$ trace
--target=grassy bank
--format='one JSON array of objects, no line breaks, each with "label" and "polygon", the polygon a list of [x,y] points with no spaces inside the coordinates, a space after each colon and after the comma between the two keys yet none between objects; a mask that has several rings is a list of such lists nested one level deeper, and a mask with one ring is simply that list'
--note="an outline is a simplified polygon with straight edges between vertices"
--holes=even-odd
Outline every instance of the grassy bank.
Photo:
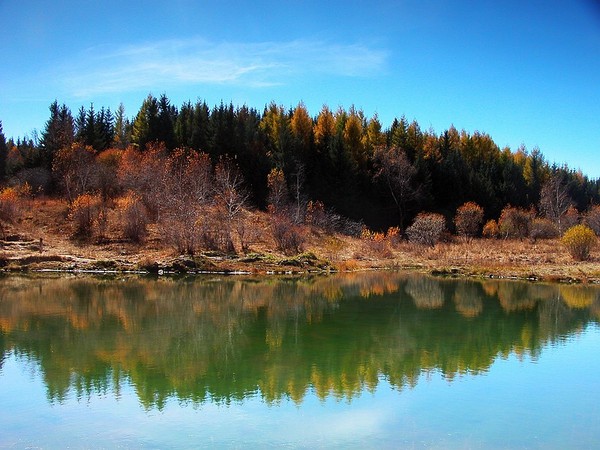
[{"label": "grassy bank", "polygon": [[589,261],[575,263],[557,239],[530,241],[487,239],[466,240],[456,237],[432,247],[414,245],[402,240],[378,242],[336,234],[328,234],[314,227],[304,226],[301,231],[304,240],[301,254],[287,255],[278,251],[269,233],[269,218],[266,214],[254,213],[257,230],[247,251],[226,254],[219,252],[199,252],[194,255],[179,255],[158,230],[151,227],[148,237],[142,244],[136,244],[122,238],[117,228],[109,228],[102,239],[78,240],[73,238],[67,203],[56,199],[33,200],[26,212],[15,223],[4,225],[4,238],[1,242],[0,263],[4,271],[66,270],[176,272],[247,272],[252,273],[367,270],[365,269],[390,269],[413,270],[442,275],[515,278],[554,281],[600,282],[600,252],[593,250]]}]

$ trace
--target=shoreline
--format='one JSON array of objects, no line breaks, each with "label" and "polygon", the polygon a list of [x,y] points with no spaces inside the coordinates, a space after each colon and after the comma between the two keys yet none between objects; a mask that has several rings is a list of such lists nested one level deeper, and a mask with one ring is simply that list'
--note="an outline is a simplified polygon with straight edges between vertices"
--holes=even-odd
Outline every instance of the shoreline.
[{"label": "shoreline", "polygon": [[[559,264],[553,263],[540,265],[530,264],[514,264],[492,267],[488,264],[477,264],[467,261],[460,265],[450,258],[428,259],[426,254],[415,258],[415,249],[394,251],[394,257],[382,258],[368,257],[362,260],[332,262],[318,257],[312,252],[305,252],[294,257],[276,256],[270,254],[247,256],[217,257],[201,254],[194,256],[175,256],[154,260],[150,264],[148,258],[144,261],[143,251],[134,259],[126,259],[115,254],[113,259],[107,258],[98,259],[68,254],[41,254],[34,252],[24,253],[19,256],[2,260],[1,274],[68,274],[101,275],[180,276],[212,275],[229,276],[280,276],[284,275],[299,276],[328,275],[343,273],[378,271],[400,271],[427,274],[432,276],[470,279],[500,279],[539,282],[600,284],[600,263],[594,260],[583,263]],[[430,249],[423,249],[425,253],[437,251],[435,247]],[[461,244],[446,244],[450,246],[461,247]]]},{"label": "shoreline", "polygon": [[488,279],[492,278],[569,283],[600,283],[600,247],[593,248],[588,261],[578,262],[573,260],[558,239],[533,240],[468,239],[452,236],[432,247],[411,244],[399,238],[376,240],[329,233],[315,226],[303,225],[299,230],[303,238],[301,253],[291,256],[276,250],[277,245],[269,231],[269,217],[265,213],[253,212],[256,223],[255,235],[244,252],[239,242],[235,242],[235,253],[228,254],[217,251],[198,251],[194,256],[178,254],[167,242],[162,231],[154,225],[150,225],[148,236],[143,244],[136,244],[122,238],[117,216],[102,239],[84,241],[72,239],[72,225],[68,219],[68,205],[60,199],[30,200],[28,212],[10,224],[5,224],[0,242],[0,273],[44,272],[118,274],[133,273],[158,275],[205,274],[232,275],[236,274],[259,275],[305,275],[372,270],[394,270],[426,273],[436,276]]}]

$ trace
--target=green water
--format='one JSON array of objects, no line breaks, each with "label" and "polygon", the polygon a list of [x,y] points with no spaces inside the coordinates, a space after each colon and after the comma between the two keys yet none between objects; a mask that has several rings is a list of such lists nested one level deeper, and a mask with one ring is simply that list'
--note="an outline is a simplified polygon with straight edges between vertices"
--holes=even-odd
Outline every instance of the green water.
[{"label": "green water", "polygon": [[600,448],[600,288],[496,281],[458,281],[387,272],[307,278],[170,278],[62,276],[0,278],[0,448],[557,448]]}]

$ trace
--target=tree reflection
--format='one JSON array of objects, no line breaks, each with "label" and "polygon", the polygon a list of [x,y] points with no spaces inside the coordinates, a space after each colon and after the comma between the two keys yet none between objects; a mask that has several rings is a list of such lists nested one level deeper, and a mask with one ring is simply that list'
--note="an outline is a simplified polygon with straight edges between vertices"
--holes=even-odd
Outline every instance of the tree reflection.
[{"label": "tree reflection", "polygon": [[310,391],[322,399],[329,396],[349,400],[366,390],[374,391],[382,378],[399,390],[414,386],[424,372],[436,371],[451,379],[461,374],[485,372],[497,357],[512,354],[537,356],[546,343],[559,340],[597,319],[600,306],[597,288],[586,286],[559,286],[489,280],[484,282],[448,280],[389,272],[305,278],[159,278],[27,277],[11,276],[0,279],[0,364],[11,353],[40,365],[50,402],[60,402],[72,394],[82,399],[98,393],[120,395],[122,384],[131,383],[145,408],[162,408],[169,398],[200,404],[206,402],[228,403],[259,395],[268,403],[287,398],[300,403]]}]

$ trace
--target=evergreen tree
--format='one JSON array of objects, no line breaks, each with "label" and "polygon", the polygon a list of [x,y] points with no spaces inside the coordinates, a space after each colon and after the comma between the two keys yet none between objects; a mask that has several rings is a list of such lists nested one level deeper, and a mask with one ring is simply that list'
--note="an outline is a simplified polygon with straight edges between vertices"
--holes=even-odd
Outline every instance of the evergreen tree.
[{"label": "evergreen tree", "polygon": [[158,111],[159,109],[157,99],[150,94],[144,101],[133,123],[132,138],[132,143],[136,145],[139,149],[144,150],[147,144],[158,139]]},{"label": "evergreen tree", "polygon": [[75,119],[75,140],[80,143],[86,143],[86,130],[87,112],[83,104],[78,111],[77,117]]},{"label": "evergreen tree", "polygon": [[116,147],[121,149],[125,148],[129,145],[130,141],[130,124],[129,120],[125,115],[125,108],[122,102],[117,109],[114,120],[114,126],[113,143]]},{"label": "evergreen tree", "polygon": [[95,122],[96,129],[94,142],[91,144],[95,150],[102,151],[110,147],[113,141],[115,132],[114,127],[114,118],[110,109],[102,107],[100,111],[97,114]]},{"label": "evergreen tree", "polygon": [[2,181],[6,175],[6,167],[8,152],[8,148],[7,144],[3,130],[2,122],[0,120],[0,181]]},{"label": "evergreen tree", "polygon": [[172,150],[175,146],[175,138],[174,127],[177,117],[177,111],[175,107],[170,104],[170,102],[164,93],[160,98],[158,104],[158,111],[156,135],[156,140],[165,144],[167,149]]},{"label": "evergreen tree", "polygon": [[43,151],[43,163],[46,168],[51,168],[54,156],[61,148],[69,146],[74,142],[75,134],[74,121],[69,108],[65,105],[59,106],[56,100],[49,107],[50,113],[50,117],[46,123],[41,139],[40,145]]}]

